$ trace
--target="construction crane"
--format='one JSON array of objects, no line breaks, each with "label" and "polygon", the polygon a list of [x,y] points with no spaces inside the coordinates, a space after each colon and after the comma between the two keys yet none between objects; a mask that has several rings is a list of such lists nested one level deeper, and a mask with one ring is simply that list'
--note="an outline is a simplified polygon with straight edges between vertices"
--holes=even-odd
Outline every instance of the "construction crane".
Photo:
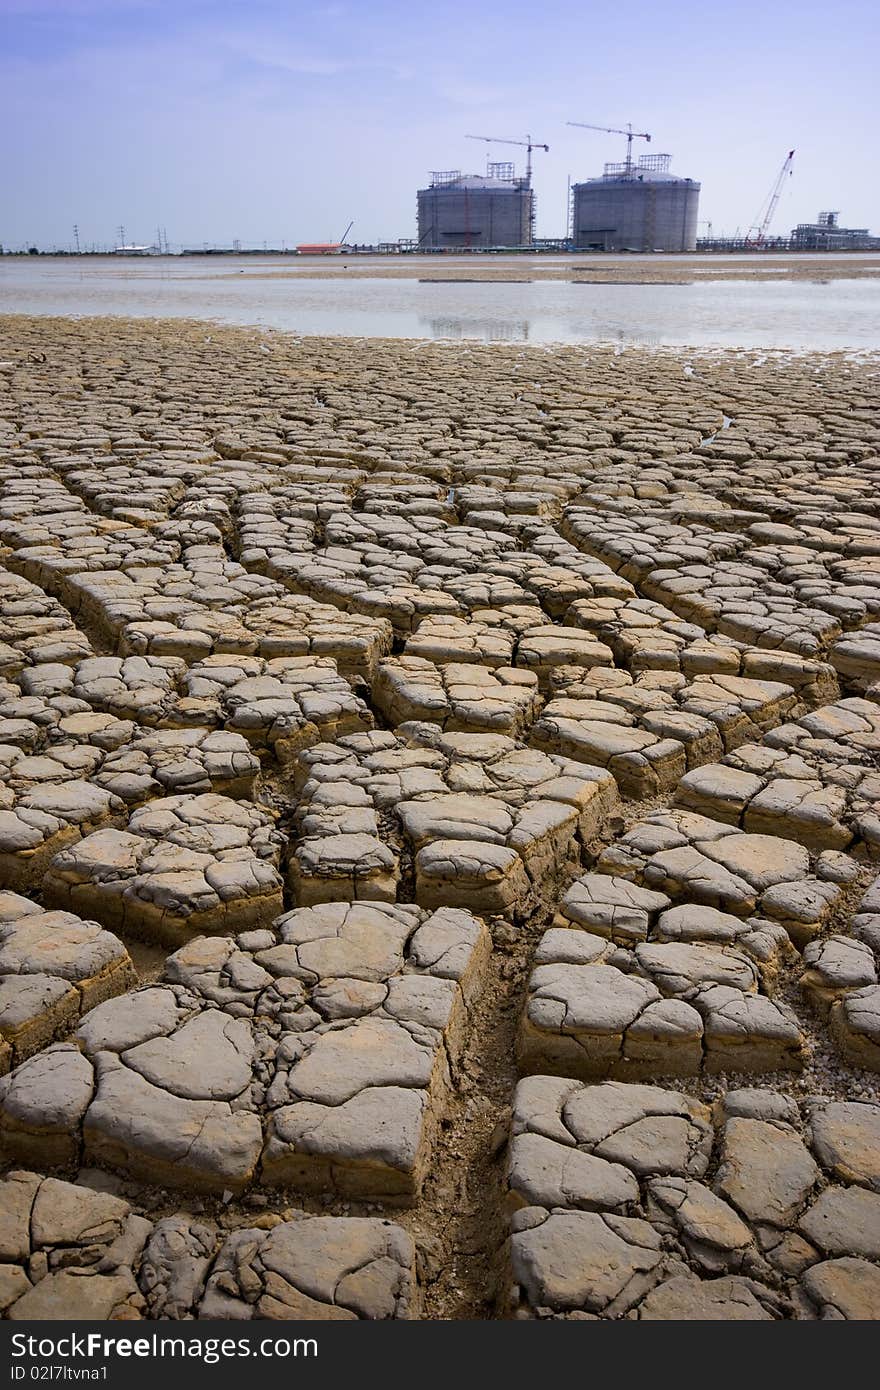
[{"label": "construction crane", "polygon": [[652,136],[646,132],[634,132],[630,122],[625,129],[600,127],[596,125],[570,121],[566,124],[573,127],[584,128],[609,133],[621,134],[627,136],[626,176],[630,175],[633,167],[632,156],[632,139],[643,138],[650,144]]},{"label": "construction crane", "polygon": [[783,185],[786,177],[791,175],[795,149],[788,152],[765,206],[762,205],[764,214],[750,229],[744,244],[749,247],[762,247],[765,243],[767,234],[781,196]]},{"label": "construction crane", "polygon": [[526,140],[517,140],[471,135],[464,137],[491,143],[497,143],[521,146],[527,148],[526,181],[527,186],[531,188],[532,162],[532,150],[539,149],[549,153],[549,145],[532,141],[531,135],[527,135]]}]

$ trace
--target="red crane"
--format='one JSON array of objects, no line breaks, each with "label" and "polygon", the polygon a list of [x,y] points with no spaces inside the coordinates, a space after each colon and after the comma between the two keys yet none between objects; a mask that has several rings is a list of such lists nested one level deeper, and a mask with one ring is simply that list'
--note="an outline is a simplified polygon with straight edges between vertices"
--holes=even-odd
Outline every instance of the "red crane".
[{"label": "red crane", "polygon": [[766,203],[762,207],[755,224],[750,227],[749,232],[745,240],[745,245],[749,247],[761,247],[765,245],[767,234],[781,196],[783,186],[786,176],[791,176],[795,149],[788,152]]}]

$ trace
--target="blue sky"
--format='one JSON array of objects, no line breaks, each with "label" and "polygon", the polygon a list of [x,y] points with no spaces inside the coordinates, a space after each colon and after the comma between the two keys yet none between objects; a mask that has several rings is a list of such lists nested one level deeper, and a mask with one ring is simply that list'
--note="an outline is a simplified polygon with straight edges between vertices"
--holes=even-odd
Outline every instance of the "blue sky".
[{"label": "blue sky", "polygon": [[[4,128],[0,243],[70,244],[75,221],[83,243],[111,244],[121,223],[129,240],[151,240],[160,224],[172,243],[275,243],[339,237],[353,217],[351,239],[366,242],[415,234],[415,192],[432,168],[482,169],[489,148],[463,138],[467,132],[520,138],[528,132],[552,148],[535,156],[539,235],[563,234],[567,181],[599,174],[603,161],[623,158],[624,142],[617,137],[567,128],[568,119],[651,131],[651,152],[671,151],[674,171],[702,181],[701,216],[728,233],[752,223],[790,146],[797,147],[794,177],[787,182],[774,227],[782,231],[826,208],[841,208],[843,223],[880,229],[876,141],[880,7],[865,0],[742,1],[734,6],[671,0],[667,4],[474,0],[301,3],[293,0],[0,0],[0,117]],[[525,153],[501,145],[490,147],[497,160]]]}]

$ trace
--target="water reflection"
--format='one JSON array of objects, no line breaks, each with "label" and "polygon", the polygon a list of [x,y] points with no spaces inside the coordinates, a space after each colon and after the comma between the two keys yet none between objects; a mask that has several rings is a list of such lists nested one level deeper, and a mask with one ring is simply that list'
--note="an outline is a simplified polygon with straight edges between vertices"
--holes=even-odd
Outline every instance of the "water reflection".
[{"label": "water reflection", "polygon": [[600,325],[596,325],[596,337],[603,341],[610,342],[622,348],[639,346],[656,347],[660,346],[664,340],[660,333],[641,328],[637,331],[626,331],[613,325],[605,326],[604,331]]},{"label": "water reflection", "polygon": [[689,285],[591,283],[571,285],[565,281],[472,283],[336,276],[330,280],[266,274],[259,262],[230,259],[207,268],[202,260],[132,263],[21,258],[0,260],[0,313],[187,317],[286,330],[294,334],[363,337],[470,339],[490,343],[611,343],[621,351],[635,345],[838,350],[880,348],[880,280],[835,280],[827,284],[782,280],[712,281],[706,276]]},{"label": "water reflection", "polygon": [[526,342],[530,341],[530,326],[528,320],[511,320],[445,317],[428,317],[419,315],[419,324],[428,330],[426,335],[436,339],[477,339],[489,343]]}]

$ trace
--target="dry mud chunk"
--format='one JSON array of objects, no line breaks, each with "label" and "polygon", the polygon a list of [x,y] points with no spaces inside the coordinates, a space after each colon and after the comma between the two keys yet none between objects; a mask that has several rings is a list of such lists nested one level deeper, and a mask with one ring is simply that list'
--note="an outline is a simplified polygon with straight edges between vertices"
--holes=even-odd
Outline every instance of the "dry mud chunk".
[{"label": "dry mud chunk", "polygon": [[0,894],[0,1036],[7,1048],[4,1071],[67,1032],[82,1013],[104,1000],[127,990],[135,981],[135,972],[126,950],[118,939],[92,922],[86,922],[66,912],[43,912],[35,904],[12,893]]},{"label": "dry mud chunk", "polygon": [[716,1191],[726,1198],[751,1222],[784,1228],[792,1224],[803,1210],[820,1176],[820,1170],[800,1137],[788,1127],[756,1119],[733,1117],[726,1122],[722,1138],[721,1163],[714,1186]]},{"label": "dry mud chunk", "polygon": [[40,785],[19,793],[5,792],[6,806],[0,810],[0,877],[5,887],[16,890],[36,888],[43,880],[49,863],[59,851],[104,826],[119,824],[124,815],[124,802],[106,790],[75,777],[71,780]]},{"label": "dry mud chunk", "polygon": [[839,895],[839,885],[813,878],[809,853],[805,847],[775,837],[740,832],[736,828],[685,810],[657,811],[638,823],[603,853],[597,864],[598,871],[624,877],[678,900],[683,898],[747,918],[758,913],[779,922],[800,941],[815,933],[834,907]]},{"label": "dry mud chunk", "polygon": [[19,1170],[0,1182],[0,1239],[6,1261],[0,1283],[7,1318],[44,1320],[162,1318],[300,1319],[403,1318],[418,1316],[413,1243],[405,1231],[383,1219],[300,1216],[267,1229],[241,1229],[225,1236],[210,1224],[180,1215],[153,1223],[133,1211],[129,1203],[108,1193]]},{"label": "dry mud chunk", "polygon": [[413,720],[429,720],[450,731],[495,732],[516,737],[530,725],[539,708],[537,680],[533,673],[500,666],[492,671],[479,666],[453,663],[437,666],[419,657],[405,656],[380,663],[373,692],[376,705],[392,726]]},{"label": "dry mud chunk", "polygon": [[71,1269],[58,1271],[47,1275],[17,1300],[7,1312],[9,1319],[49,1321],[111,1320],[136,1318],[142,1302],[130,1270],[122,1269],[106,1274]]},{"label": "dry mud chunk", "polygon": [[[87,658],[68,671],[68,683],[62,690],[94,709],[108,713],[119,719],[131,719],[144,724],[158,724],[164,719],[175,699],[179,681],[185,672],[183,662],[173,658],[96,656]],[[41,688],[44,693],[59,693],[58,682],[53,682],[51,688],[45,680]],[[33,678],[35,682],[41,668],[35,668]]]},{"label": "dry mud chunk", "polygon": [[575,881],[562,897],[553,927],[576,927],[609,939],[619,946],[632,946],[648,940],[660,942],[705,943],[723,947],[735,946],[746,952],[757,964],[764,978],[772,980],[780,957],[790,949],[785,929],[764,919],[756,918],[746,920],[700,904],[686,903],[673,907],[665,894],[649,890],[626,879],[604,874],[587,873]]},{"label": "dry mud chunk", "polygon": [[281,879],[275,866],[279,856],[279,837],[268,814],[254,805],[211,794],[200,796],[172,796],[133,811],[126,831],[99,831],[55,857],[44,881],[45,900],[56,906],[77,910],[123,932],[174,943],[205,932],[227,932],[270,923],[281,909]]},{"label": "dry mud chunk", "polygon": [[137,1276],[139,1288],[145,1299],[150,1317],[179,1319],[193,1316],[203,1293],[217,1243],[217,1232],[210,1226],[184,1214],[159,1220],[152,1230],[145,1245]]},{"label": "dry mud chunk", "polygon": [[140,1252],[149,1229],[149,1223],[134,1214],[128,1202],[107,1192],[96,1191],[52,1178],[46,1178],[39,1184],[30,1213],[30,1251],[47,1250],[49,1269],[72,1264],[75,1260],[84,1266],[100,1263],[105,1271],[115,1264],[132,1263]]},{"label": "dry mud chunk", "polygon": [[[651,982],[602,963],[577,964],[564,960],[540,965],[533,971],[518,1043],[518,1055],[521,1071],[550,1072],[582,1078],[634,1074],[692,1073],[700,1068],[702,1024],[692,1009],[675,1005],[664,1007],[662,995]],[[627,1066],[624,1054],[629,1032],[640,1025],[655,1041],[655,1056],[644,1066]],[[546,938],[539,949],[547,955]]]},{"label": "dry mud chunk", "polygon": [[343,613],[333,606],[315,603],[302,596],[278,596],[248,605],[243,615],[244,626],[258,641],[260,655],[267,659],[305,655],[331,658],[345,679],[371,681],[379,660],[391,650],[393,634],[390,622],[383,617],[369,617],[355,613]]},{"label": "dry mud chunk", "polygon": [[730,1276],[711,1281],[702,1281],[688,1275],[680,1275],[659,1285],[646,1296],[638,1308],[636,1316],[642,1320],[700,1321],[772,1320],[774,1314],[769,1311],[775,1301],[770,1291],[750,1280],[735,1276]]},{"label": "dry mud chunk", "polygon": [[852,994],[864,994],[867,988],[877,984],[877,969],[873,951],[867,943],[844,936],[833,935],[807,945],[803,954],[805,968],[799,983],[815,1008],[822,1014],[827,1014],[838,1001],[843,1001]]},{"label": "dry mud chunk", "polygon": [[686,770],[720,757],[722,753],[780,722],[793,708],[793,689],[780,683],[748,680],[734,676],[698,676],[690,681],[671,672],[650,672],[634,678],[621,671],[596,668],[588,672],[565,666],[551,674],[556,694],[534,730],[534,740],[544,747],[557,740],[565,752],[611,767],[624,790],[638,797],[673,787]]},{"label": "dry mud chunk", "polygon": [[854,1255],[877,1261],[880,1256],[880,1195],[856,1186],[826,1188],[800,1219],[799,1229],[812,1243],[826,1255]]},{"label": "dry mud chunk", "polygon": [[535,673],[543,689],[548,687],[552,671],[559,666],[575,666],[585,668],[613,666],[613,655],[608,647],[592,638],[581,629],[552,625],[532,627],[520,637],[517,652],[517,665]]},{"label": "dry mud chunk", "polygon": [[[449,1066],[459,1053],[491,944],[486,927],[468,913],[448,908],[429,913],[411,905],[328,904],[294,911],[279,919],[275,931],[249,931],[235,938],[199,938],[168,959],[165,982],[103,1004],[85,1015],[75,1035],[81,1052],[47,1051],[4,1079],[3,1131],[12,1153],[41,1154],[62,1163],[82,1146],[86,1161],[169,1187],[214,1192],[247,1188],[260,1164],[263,1181],[360,1197],[407,1201],[421,1186],[450,1083]],[[71,1101],[54,1103],[66,1124],[65,1149],[56,1122],[46,1127],[42,1090],[52,1099],[62,1082],[32,1071],[36,1062],[54,1057],[88,1087],[85,1097],[70,1082]]]},{"label": "dry mud chunk", "polygon": [[463,1036],[468,1007],[490,947],[486,929],[466,912],[445,908],[430,914],[411,907],[371,904],[336,904],[295,910],[278,924],[286,946],[257,956],[271,969],[274,964],[311,986],[311,1005],[317,1012],[314,1029],[282,1044],[268,1101],[273,1113],[262,1167],[265,1179],[320,1189],[330,1187],[351,1194],[406,1198],[420,1189],[448,1086],[447,1053],[454,1059]]},{"label": "dry mud chunk", "polygon": [[686,752],[681,742],[673,738],[662,738],[643,727],[619,705],[598,699],[582,699],[563,696],[549,701],[532,731],[531,742],[537,747],[550,751],[557,751],[570,758],[609,768],[624,793],[637,797],[652,795],[676,785],[686,769]]},{"label": "dry mud chunk", "polygon": [[704,1184],[696,1180],[671,1176],[652,1179],[647,1183],[648,1205],[657,1223],[670,1227],[694,1264],[702,1271],[713,1273],[740,1268],[745,1263],[753,1263],[755,1255],[755,1238],[752,1231],[730,1205]]},{"label": "dry mud chunk", "polygon": [[880,949],[880,877],[869,886],[863,897],[852,923],[852,932],[855,937],[869,946],[876,952]]},{"label": "dry mud chunk", "polygon": [[[511,1238],[512,1302],[520,1315],[724,1319],[808,1316],[877,1316],[875,1266],[880,1239],[880,1210],[875,1193],[862,1185],[829,1185],[799,1131],[799,1108],[785,1097],[761,1090],[730,1092],[717,1104],[718,1166],[712,1164],[715,1136],[709,1110],[694,1100],[666,1089],[612,1082],[590,1086],[565,1078],[534,1076],[519,1082],[514,1103],[507,1183],[513,1217]],[[601,1222],[560,1219],[600,1215]],[[845,1299],[848,1312],[827,1312]],[[813,1114],[821,1120],[831,1107],[820,1106]],[[825,1296],[826,1283],[835,1288],[837,1299]],[[651,1249],[658,1258],[643,1261]]]},{"label": "dry mud chunk", "polygon": [[179,708],[179,717],[185,722],[191,714],[195,722],[217,718],[230,732],[239,732],[258,750],[272,753],[281,762],[289,762],[300,749],[326,738],[331,739],[372,727],[372,716],[363,701],[356,696],[330,657],[280,657],[266,661],[257,657],[234,657],[214,656],[191,667],[185,679],[186,695]]},{"label": "dry mud chunk", "polygon": [[535,1133],[624,1167],[637,1177],[675,1175],[701,1178],[707,1170],[712,1146],[712,1130],[709,1108],[683,1094],[653,1086],[609,1082],[599,1085],[587,1085],[577,1081],[538,1076],[525,1078],[517,1086],[512,1125],[513,1135]]},{"label": "dry mud chunk", "polygon": [[3,572],[0,576],[0,642],[4,650],[4,668],[12,674],[30,664],[61,662],[71,665],[91,654],[91,645],[86,635],[75,627],[68,613],[59,602],[19,575]]},{"label": "dry mud chunk", "polygon": [[[257,1114],[235,1109],[228,1099],[206,1099],[177,1095],[107,1052],[95,1056],[95,1095],[83,1119],[84,1152],[88,1161],[123,1171],[159,1185],[211,1191],[226,1188],[237,1191],[248,1184],[254,1174],[262,1146],[262,1128]],[[188,1050],[188,1062],[171,1053],[152,1068],[146,1055],[142,1064],[145,1070],[167,1081],[169,1067],[193,1072],[210,1061],[202,1081],[185,1088],[222,1094],[242,1082],[238,1094],[246,1089],[250,1073],[223,1068],[224,1057],[211,1057],[223,1030],[211,1031],[197,1040],[193,1029],[181,1039],[180,1047]]]},{"label": "dry mud chunk", "polygon": [[[453,616],[425,618],[407,639],[404,650],[405,656],[422,658],[430,662],[478,664],[492,669],[512,666],[516,643],[516,634],[499,624]],[[538,613],[536,622],[541,621]]]},{"label": "dry mud chunk", "polygon": [[793,839],[814,849],[841,849],[863,839],[871,852],[876,840],[873,809],[878,791],[875,763],[880,719],[877,709],[865,700],[844,700],[811,713],[768,734],[763,744],[745,744],[719,764],[691,772],[684,778],[676,798],[680,805],[740,826],[749,831],[770,833]]},{"label": "dry mud chunk", "polygon": [[787,778],[783,776],[772,779],[756,793],[744,810],[742,824],[747,830],[780,835],[794,839],[812,849],[845,849],[852,843],[854,833],[846,826],[847,799],[844,791],[836,787],[824,787],[818,779]]},{"label": "dry mud chunk", "polygon": [[511,1261],[513,1277],[531,1307],[547,1309],[558,1315],[575,1310],[614,1318],[632,1307],[651,1287],[663,1270],[664,1260],[660,1237],[642,1220],[596,1212],[547,1211],[542,1208],[528,1208],[514,1217],[514,1232],[511,1242]]},{"label": "dry mud chunk", "polygon": [[876,1320],[880,1314],[880,1273],[876,1265],[861,1259],[844,1257],[815,1265],[804,1273],[801,1287],[813,1316],[833,1320]]},{"label": "dry mud chunk", "polygon": [[0,1182],[0,1258],[4,1264],[25,1264],[29,1258],[31,1247],[31,1214],[35,1198],[42,1181],[39,1175],[23,1171],[12,1171]]},{"label": "dry mud chunk", "polygon": [[136,738],[128,746],[110,753],[92,780],[133,807],[155,797],[167,794],[212,792],[233,798],[252,799],[256,791],[260,767],[259,760],[243,737],[226,731],[186,728],[159,731]]},{"label": "dry mud chunk", "polygon": [[[510,1248],[515,1300],[534,1316],[562,1316],[576,1312],[616,1318],[625,1313],[676,1267],[665,1252],[662,1236],[640,1212],[640,1182],[652,1174],[700,1175],[707,1166],[712,1137],[707,1108],[670,1090],[610,1083],[598,1087],[550,1077],[529,1077],[519,1084],[515,1098],[507,1183],[515,1211]],[[737,1230],[735,1244],[749,1244]]]},{"label": "dry mud chunk", "polygon": [[268,1181],[291,1183],[310,1189],[334,1188],[352,1194],[405,1198],[420,1188],[436,1123],[433,1096],[447,1087],[443,1064],[430,1035],[419,1037],[392,1020],[357,1020],[343,1031],[318,1036],[305,1056],[291,1069],[285,1091],[291,1102],[276,1110],[264,1160],[264,1173]]},{"label": "dry mud chunk", "polygon": [[0,1135],[4,1152],[15,1160],[32,1161],[43,1167],[65,1166],[74,1162],[79,1152],[78,1129],[92,1095],[93,1083],[92,1068],[76,1047],[62,1042],[27,1059],[11,1073],[0,1080]]},{"label": "dry mud chunk", "polygon": [[831,1007],[830,1020],[831,1031],[845,1056],[855,1065],[880,1072],[880,986],[874,984],[867,987],[848,991]]},{"label": "dry mud chunk", "polygon": [[816,705],[835,698],[839,692],[832,667],[788,651],[766,651],[717,635],[709,636],[697,623],[681,621],[671,609],[650,599],[598,598],[573,603],[565,620],[588,629],[611,646],[618,661],[633,672],[656,670],[680,671],[687,676],[709,675],[785,682],[795,689],[801,698]]},{"label": "dry mud chunk", "polygon": [[[305,750],[299,761],[300,807],[297,818],[302,836],[291,860],[291,876],[301,903],[329,898],[395,899],[400,858],[408,848],[415,856],[416,900],[426,907],[448,904],[489,912],[524,912],[546,892],[604,822],[617,800],[614,780],[608,773],[517,746],[510,738],[493,734],[445,733],[435,724],[408,724],[395,735],[376,732]],[[394,827],[391,834],[380,834],[379,816]]]},{"label": "dry mud chunk", "polygon": [[576,880],[561,899],[556,923],[582,927],[593,933],[607,937],[619,945],[646,939],[659,913],[670,906],[670,900],[665,894],[653,892],[625,879],[602,874],[589,873]]},{"label": "dry mud chunk", "polygon": [[656,568],[642,584],[642,592],[666,604],[682,617],[742,642],[768,648],[780,648],[811,658],[821,655],[822,648],[840,634],[840,626],[837,620],[820,609],[801,604],[779,592],[771,595],[766,594],[766,574],[756,566],[721,560],[713,564],[686,564],[676,569]]},{"label": "dry mud chunk", "polygon": [[759,680],[735,675],[709,674],[696,676],[676,697],[683,712],[709,719],[718,729],[726,751],[730,751],[749,739],[781,723],[795,709],[795,697],[792,687],[778,680]]},{"label": "dry mud chunk", "polygon": [[241,1190],[252,1179],[262,1148],[262,1126],[252,1095],[255,1043],[250,1023],[204,1007],[165,986],[154,986],[96,1008],[82,1021],[77,1036],[90,1072],[91,1096],[80,1121],[85,1160],[164,1186],[203,1190]]},{"label": "dry mud chunk", "polygon": [[[462,577],[457,566],[451,571],[445,564],[435,575],[420,556],[394,551],[378,545],[353,543],[348,522],[360,527],[360,520],[351,515],[334,519],[336,543],[309,554],[277,553],[266,563],[266,572],[280,583],[325,605],[334,605],[343,610],[389,621],[399,634],[410,633],[428,615],[462,613],[462,606],[457,596],[444,590],[466,585],[471,576]],[[489,586],[479,584],[479,599],[485,607],[490,594],[484,592]],[[438,548],[438,559],[442,558],[442,548]]]},{"label": "dry mud chunk", "polygon": [[517,1205],[553,1207],[564,1206],[579,1209],[626,1211],[639,1197],[639,1184],[627,1168],[558,1142],[544,1134],[524,1131],[512,1139],[507,1180],[511,1195]]},{"label": "dry mud chunk", "polygon": [[880,623],[872,623],[854,633],[848,633],[838,638],[829,651],[829,661],[841,675],[861,690],[866,690],[880,679]]},{"label": "dry mud chunk", "polygon": [[543,936],[536,954],[537,967],[531,976],[517,1047],[522,1071],[559,1073],[580,1078],[611,1076],[636,1078],[729,1070],[758,1071],[801,1066],[803,1058],[803,1037],[794,1015],[759,991],[759,971],[753,959],[728,945],[683,941],[640,942],[631,954],[586,931],[552,929]]},{"label": "dry mud chunk", "polygon": [[815,1108],[810,1119],[811,1144],[821,1165],[830,1175],[843,1182],[859,1184],[880,1192],[880,1109],[873,1105],[856,1102],[831,1102]]},{"label": "dry mud chunk", "polygon": [[412,1239],[399,1227],[385,1220],[365,1218],[314,1217],[280,1224],[270,1231],[242,1230],[229,1235],[217,1255],[199,1311],[200,1318],[301,1320],[408,1319],[419,1314]]}]

